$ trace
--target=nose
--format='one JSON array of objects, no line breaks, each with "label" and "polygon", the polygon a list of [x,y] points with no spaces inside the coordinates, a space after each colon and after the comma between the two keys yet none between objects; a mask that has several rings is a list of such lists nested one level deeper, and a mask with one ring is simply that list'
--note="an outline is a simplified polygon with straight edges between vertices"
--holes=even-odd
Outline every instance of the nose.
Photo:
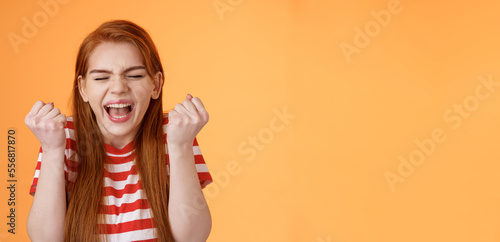
[{"label": "nose", "polygon": [[125,79],[121,75],[117,75],[110,81],[110,85],[109,89],[111,93],[121,93],[126,92],[128,91],[128,87]]}]

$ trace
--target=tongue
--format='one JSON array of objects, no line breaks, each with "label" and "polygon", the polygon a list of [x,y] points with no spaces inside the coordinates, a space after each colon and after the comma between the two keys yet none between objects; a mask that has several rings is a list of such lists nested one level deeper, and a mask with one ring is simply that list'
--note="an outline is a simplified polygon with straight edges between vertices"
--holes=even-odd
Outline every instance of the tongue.
[{"label": "tongue", "polygon": [[128,114],[129,110],[129,108],[127,107],[123,108],[110,108],[109,110],[109,114],[114,117],[118,117],[123,116]]}]

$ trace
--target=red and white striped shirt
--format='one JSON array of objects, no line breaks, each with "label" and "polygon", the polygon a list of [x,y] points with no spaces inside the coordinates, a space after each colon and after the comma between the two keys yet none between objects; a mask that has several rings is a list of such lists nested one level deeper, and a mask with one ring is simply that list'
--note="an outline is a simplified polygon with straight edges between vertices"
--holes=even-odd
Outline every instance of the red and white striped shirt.
[{"label": "red and white striped shirt", "polygon": [[[141,186],[141,182],[135,164],[135,153],[133,141],[121,149],[115,148],[109,145],[105,144],[105,149],[108,159],[105,164],[104,187],[105,224],[99,224],[99,231],[102,231],[102,226],[106,227],[107,234],[101,236],[106,236],[108,241],[155,241],[155,226],[151,220],[152,215],[146,195]],[[70,184],[75,182],[78,171],[78,157],[76,154],[76,144],[72,117],[68,117],[65,128],[66,138],[66,144],[64,166],[64,171],[67,189]],[[193,145],[194,158],[200,184],[202,188],[209,184],[213,181],[195,138]],[[31,196],[35,194],[41,165],[42,155],[42,149],[40,148],[38,160],[30,191]],[[167,173],[169,173],[169,159],[166,141],[166,125],[168,122],[167,114],[164,114],[163,128],[164,132],[166,159],[166,165]]]}]

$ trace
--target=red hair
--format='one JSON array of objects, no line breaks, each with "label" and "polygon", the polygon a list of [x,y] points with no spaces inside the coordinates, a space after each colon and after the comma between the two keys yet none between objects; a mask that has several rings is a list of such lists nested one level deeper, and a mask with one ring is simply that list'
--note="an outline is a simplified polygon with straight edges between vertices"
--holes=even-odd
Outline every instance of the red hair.
[{"label": "red hair", "polygon": [[[96,46],[104,42],[124,42],[134,44],[141,53],[149,76],[154,77],[156,73],[161,72],[164,79],[163,71],[158,52],[149,34],[141,27],[129,21],[121,20],[105,22],[83,40],[77,56],[72,96],[75,137],[77,144],[77,153],[79,161],[77,178],[74,184],[68,188],[68,203],[65,224],[65,241],[99,241],[99,233],[105,233],[105,231],[100,231],[97,225],[99,221],[103,224],[103,208],[104,164],[106,157],[102,135],[96,121],[96,118],[89,104],[83,101],[78,89],[78,76],[86,77],[89,55]],[[158,99],[151,99],[148,109],[141,123],[141,127],[134,139],[136,158],[136,164],[141,182],[150,206],[159,241],[174,241],[168,218],[168,195],[169,187],[166,168],[166,157],[164,148],[162,94],[161,89]]]}]

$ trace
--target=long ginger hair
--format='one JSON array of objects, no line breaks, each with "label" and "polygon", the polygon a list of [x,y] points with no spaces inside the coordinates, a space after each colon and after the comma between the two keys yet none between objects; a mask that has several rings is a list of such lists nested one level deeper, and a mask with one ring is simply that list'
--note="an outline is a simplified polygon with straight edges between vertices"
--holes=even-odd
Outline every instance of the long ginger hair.
[{"label": "long ginger hair", "polygon": [[[141,27],[131,22],[123,20],[115,20],[104,23],[86,37],[81,45],[77,56],[72,96],[73,106],[74,129],[77,146],[78,164],[78,173],[75,183],[69,187],[68,203],[65,224],[65,241],[99,241],[99,233],[104,232],[96,225],[103,222],[103,209],[104,165],[106,156],[103,139],[94,114],[89,104],[83,101],[78,88],[78,76],[85,77],[88,69],[88,61],[91,51],[98,45],[104,42],[124,42],[134,44],[141,53],[149,76],[153,78],[156,73],[161,72],[164,79],[163,69],[158,52],[149,34]],[[157,230],[157,237],[159,241],[174,241],[171,230],[168,217],[168,194],[169,188],[166,167],[166,155],[164,151],[162,93],[161,90],[158,99],[151,99],[148,109],[142,121],[141,126],[134,140],[136,156],[136,165],[140,179],[152,212],[153,220]]]}]

